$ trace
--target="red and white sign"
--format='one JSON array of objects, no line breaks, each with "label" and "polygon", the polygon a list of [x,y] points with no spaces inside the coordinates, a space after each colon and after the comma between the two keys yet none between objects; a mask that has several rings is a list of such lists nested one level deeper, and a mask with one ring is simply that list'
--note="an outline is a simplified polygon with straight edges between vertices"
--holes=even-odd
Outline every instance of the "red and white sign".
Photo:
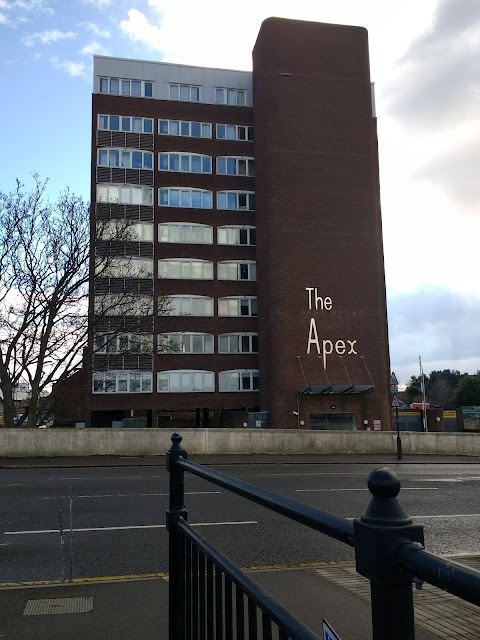
[{"label": "red and white sign", "polygon": [[390,393],[395,394],[398,392],[398,381],[394,372],[392,372],[390,380]]},{"label": "red and white sign", "polygon": [[373,425],[374,431],[381,430],[381,420],[373,420]]},{"label": "red and white sign", "polygon": [[391,408],[392,407],[400,407],[401,405],[400,400],[399,400],[397,395],[394,393],[392,396]]}]

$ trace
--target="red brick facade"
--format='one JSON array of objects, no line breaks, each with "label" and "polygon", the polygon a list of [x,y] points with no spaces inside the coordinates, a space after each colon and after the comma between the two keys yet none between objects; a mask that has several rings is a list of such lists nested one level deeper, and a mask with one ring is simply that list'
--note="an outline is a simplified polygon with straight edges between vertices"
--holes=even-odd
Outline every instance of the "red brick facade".
[{"label": "red brick facade", "polygon": [[[153,393],[89,393],[88,409],[99,426],[133,411],[148,412],[148,423],[154,427],[161,412],[210,409],[209,426],[221,426],[223,410],[238,411],[223,418],[224,425],[242,426],[247,411],[267,410],[270,428],[315,428],[310,414],[341,413],[355,414],[351,428],[373,428],[373,420],[380,420],[384,429],[389,427],[388,373],[389,365],[375,118],[372,114],[367,35],[362,28],[273,19],[263,22],[253,54],[253,108],[94,94],[92,106],[92,203],[96,202],[97,150],[109,146],[97,131],[99,114],[128,115],[154,119],[154,134],[139,136],[138,147],[154,151],[153,174],[141,171],[139,180],[152,180],[154,207],[125,207],[92,204],[92,234],[96,217],[125,215],[154,223],[154,244],[138,243],[128,248],[129,255],[154,255],[153,297],[176,295],[203,295],[215,298],[214,317],[154,317]],[[157,372],[176,369],[214,371],[216,381],[214,393],[157,393]],[[155,353],[156,334],[168,332],[205,332],[216,336],[213,354]],[[163,280],[156,277],[159,258],[199,258],[214,262],[214,280]],[[214,236],[212,245],[158,243],[158,223],[174,221],[212,225]],[[213,192],[213,208],[207,209],[159,207],[158,188],[171,186],[207,189]],[[192,152],[211,156],[213,168],[211,175],[158,171],[158,154],[162,152]],[[211,139],[158,135],[159,118],[213,123]],[[235,369],[260,371],[260,391],[219,392],[218,372]],[[218,353],[217,337],[226,332],[259,332],[259,354]],[[216,279],[216,263],[225,260],[257,260],[257,281],[224,281]],[[217,300],[225,296],[257,296],[259,317],[218,317]],[[256,225],[257,246],[220,246],[215,239],[219,225]],[[215,193],[224,190],[256,191],[256,211],[221,211],[215,207]],[[216,156],[256,156],[256,177],[217,175],[214,169]],[[255,142],[216,139],[214,126],[221,123],[255,126]],[[347,394],[299,395],[311,385],[372,385],[375,389],[367,395]],[[138,359],[137,368],[152,371],[152,366],[147,359]],[[327,350],[326,370],[318,353],[316,337],[320,351]],[[152,286],[130,281],[126,287]],[[105,355],[102,366],[114,367]],[[92,292],[96,287],[92,260]],[[98,369],[98,356],[93,356],[93,367]],[[240,424],[232,424],[232,416],[239,416]],[[131,136],[123,146],[132,147]]]},{"label": "red brick facade", "polygon": [[[257,233],[260,369],[269,373],[263,377],[260,393],[262,408],[269,410],[274,425],[297,427],[297,417],[287,417],[296,408],[299,391],[309,385],[369,384],[371,375],[375,389],[370,395],[312,395],[299,398],[299,418],[308,426],[310,413],[349,412],[357,413],[357,428],[372,428],[374,419],[381,420],[383,428],[389,428],[389,405],[388,386],[389,364],[376,133],[376,121],[372,116],[371,87],[369,73],[367,32],[362,28],[271,19],[263,23],[253,54],[255,146],[256,163]],[[307,355],[310,330],[313,338],[318,337],[320,349],[313,342]],[[320,357],[325,339],[326,370]]]}]

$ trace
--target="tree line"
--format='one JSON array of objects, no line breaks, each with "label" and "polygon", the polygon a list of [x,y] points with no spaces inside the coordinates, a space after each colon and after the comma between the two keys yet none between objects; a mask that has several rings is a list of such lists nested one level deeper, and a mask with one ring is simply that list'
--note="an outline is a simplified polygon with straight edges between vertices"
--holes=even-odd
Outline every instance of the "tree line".
[{"label": "tree line", "polygon": [[[433,405],[441,406],[446,409],[452,409],[463,406],[480,406],[480,370],[472,375],[465,373],[461,374],[459,370],[446,369],[442,371],[438,370],[431,371],[430,375],[424,375],[424,380],[426,401]],[[420,377],[412,375],[406,388],[401,394],[402,399],[408,404],[421,401],[421,382]]]}]

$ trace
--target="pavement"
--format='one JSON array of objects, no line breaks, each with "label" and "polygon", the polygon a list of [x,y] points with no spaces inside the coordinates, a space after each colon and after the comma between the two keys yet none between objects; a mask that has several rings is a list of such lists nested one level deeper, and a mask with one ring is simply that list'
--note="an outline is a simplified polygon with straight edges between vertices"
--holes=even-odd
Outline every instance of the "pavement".
[{"label": "pavement", "polygon": [[[89,640],[96,638],[127,640],[138,638],[145,640],[168,640],[168,576],[133,580],[78,582],[71,584],[0,589],[0,638],[7,640]],[[322,637],[322,619],[325,618],[341,640],[368,640],[372,638],[368,581],[357,574],[353,562],[294,568],[247,571],[250,577],[320,637]],[[480,635],[480,609],[430,585],[424,585],[421,591],[414,590],[416,630],[416,640],[478,639]],[[480,556],[470,556],[465,558],[454,558],[462,563],[480,569]]]},{"label": "pavement", "polygon": [[[96,638],[131,640],[138,637],[144,640],[168,640],[168,576],[160,575],[152,578],[121,580],[80,580],[65,584],[4,587],[0,589],[0,640],[54,640],[66,638],[70,640],[89,640]],[[266,568],[247,571],[249,576],[318,635],[322,637],[322,619],[326,618],[341,640],[366,640],[372,638],[368,581],[357,574],[351,561],[313,564],[291,568]],[[422,590],[414,590],[416,633],[416,640],[474,639],[480,637],[480,608],[425,583]],[[479,457],[461,457],[409,456],[400,461],[390,456],[258,456],[191,456],[192,460],[211,465],[283,463],[288,464],[323,463],[395,465],[418,463],[479,463]],[[116,457],[15,459],[0,459],[0,468],[9,469],[14,468],[130,466],[164,466],[165,458],[161,456],[136,458]],[[480,571],[480,555],[449,558]]]},{"label": "pavement", "polygon": [[[267,464],[376,464],[380,466],[390,466],[406,464],[459,464],[480,463],[480,456],[444,456],[422,455],[404,455],[402,460],[398,460],[395,454],[347,454],[325,455],[318,454],[306,455],[291,455],[239,454],[237,455],[188,455],[189,459],[200,464],[212,466],[222,465]],[[0,469],[56,468],[114,467],[137,466],[146,466],[165,467],[165,456],[106,456],[72,457],[8,458],[0,456]]]}]

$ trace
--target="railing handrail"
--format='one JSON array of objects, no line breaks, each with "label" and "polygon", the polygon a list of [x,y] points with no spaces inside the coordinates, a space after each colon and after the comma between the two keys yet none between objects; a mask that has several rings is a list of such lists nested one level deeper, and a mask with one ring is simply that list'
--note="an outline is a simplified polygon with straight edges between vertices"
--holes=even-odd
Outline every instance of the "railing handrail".
[{"label": "railing handrail", "polygon": [[396,554],[400,567],[412,575],[473,604],[480,606],[480,572],[438,556],[423,549],[407,543],[403,545],[398,549]]},{"label": "railing handrail", "polygon": [[318,640],[318,636],[312,632],[291,614],[286,612],[282,606],[278,603],[231,561],[211,545],[190,526],[181,516],[177,521],[177,526],[181,532],[197,546],[207,558],[211,560],[233,583],[237,585],[246,596],[253,601],[258,608],[267,614],[274,623],[293,637],[303,640]]},{"label": "railing handrail", "polygon": [[287,498],[266,490],[260,489],[255,486],[222,473],[207,468],[179,456],[175,459],[178,467],[215,484],[291,519],[354,547],[354,529],[352,521],[307,506],[297,501]]},{"label": "railing handrail", "polygon": [[[197,535],[186,523],[186,512],[184,506],[184,471],[188,472],[306,526],[354,547],[356,571],[370,581],[371,591],[372,624],[375,640],[415,640],[412,578],[416,577],[476,605],[480,605],[480,572],[460,565],[425,551],[423,526],[412,523],[412,519],[406,514],[397,498],[401,485],[395,473],[386,468],[376,469],[369,474],[368,482],[371,498],[365,513],[352,521],[318,510],[188,460],[186,451],[180,446],[181,436],[173,433],[171,447],[167,453],[167,468],[170,472],[170,497],[167,524],[170,534],[170,565],[173,577],[177,564],[185,567],[179,537],[188,531],[191,539]],[[180,601],[184,602],[184,588],[177,577],[169,582],[173,603],[177,591]],[[183,637],[181,632],[169,634],[171,638]],[[174,613],[181,611],[180,606],[173,609]],[[219,553],[212,548],[212,555]],[[208,556],[215,563],[217,558]]]}]

